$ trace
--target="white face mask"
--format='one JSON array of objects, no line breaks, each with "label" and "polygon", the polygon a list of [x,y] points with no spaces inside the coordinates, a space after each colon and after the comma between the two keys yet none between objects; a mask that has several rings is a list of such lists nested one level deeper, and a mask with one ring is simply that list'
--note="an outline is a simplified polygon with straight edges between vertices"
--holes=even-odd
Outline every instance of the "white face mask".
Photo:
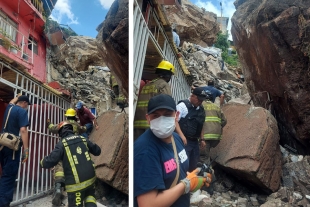
[{"label": "white face mask", "polygon": [[161,139],[166,138],[172,135],[172,134],[175,129],[175,117],[171,117],[161,116],[157,118],[150,121],[150,128],[156,137],[161,138]]}]

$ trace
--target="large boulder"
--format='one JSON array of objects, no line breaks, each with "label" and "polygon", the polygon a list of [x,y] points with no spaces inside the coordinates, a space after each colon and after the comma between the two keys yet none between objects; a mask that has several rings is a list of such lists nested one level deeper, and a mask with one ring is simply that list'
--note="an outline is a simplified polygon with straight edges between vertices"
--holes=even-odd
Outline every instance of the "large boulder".
[{"label": "large boulder", "polygon": [[96,168],[96,172],[97,178],[101,180],[110,185],[116,189],[124,193],[128,194],[128,172],[129,174],[128,157],[129,152],[128,147],[129,146],[128,139],[128,115],[124,113],[120,113],[114,110],[110,110],[100,116],[97,120],[100,126],[98,130],[93,130],[93,131],[89,139],[101,147],[101,155],[96,157],[97,156],[92,156],[92,160],[94,161]]},{"label": "large boulder", "polygon": [[109,11],[106,16],[106,20],[97,27],[98,34],[96,38],[99,43],[98,47],[101,55],[113,74],[116,76],[116,79],[125,96],[128,97],[128,74],[129,70],[128,51],[129,38],[128,33],[129,26],[128,19],[128,0],[115,0],[111,6]]},{"label": "large boulder", "polygon": [[103,60],[98,51],[96,39],[90,37],[82,36],[70,36],[66,41],[66,43],[55,49],[53,56],[51,60],[52,63],[58,71],[61,70],[69,71],[67,70],[78,71],[84,71],[88,70],[88,66],[104,66],[106,65]]},{"label": "large boulder", "polygon": [[277,120],[281,139],[280,144],[290,149],[295,153],[304,154],[309,154],[310,125],[308,117],[310,108],[310,86],[309,82],[310,56],[310,37],[309,33],[310,29],[310,1],[292,0],[271,0],[267,1],[259,0],[239,0],[235,2],[236,10],[232,19],[232,27],[231,32],[240,60],[243,66],[243,71],[250,96],[254,102],[255,106],[269,107],[274,109],[274,114]]},{"label": "large boulder", "polygon": [[277,125],[275,118],[266,110],[260,107],[252,107],[248,105],[236,103],[229,103],[224,105],[223,112],[227,119],[227,123],[223,130],[223,137],[218,146],[211,150],[211,158],[213,159],[217,157],[215,162],[219,164],[223,169],[250,185],[258,187],[267,192],[275,192],[280,187],[281,173],[281,153],[279,145],[279,137]]},{"label": "large boulder", "polygon": [[217,38],[217,34],[220,30],[219,25],[217,22],[217,17],[214,13],[203,10],[190,2],[185,0],[186,1],[182,1],[182,7],[181,12],[179,7],[175,6],[165,6],[167,16],[170,23],[176,28],[182,44],[184,40],[185,41],[189,41],[204,46],[210,46],[214,44]]}]

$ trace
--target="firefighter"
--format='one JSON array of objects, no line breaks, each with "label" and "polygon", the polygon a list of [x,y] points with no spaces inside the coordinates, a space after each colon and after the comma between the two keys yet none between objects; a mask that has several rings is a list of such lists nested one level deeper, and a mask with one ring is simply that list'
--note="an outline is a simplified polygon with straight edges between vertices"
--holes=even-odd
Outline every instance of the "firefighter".
[{"label": "firefighter", "polygon": [[166,94],[172,96],[171,89],[168,83],[175,72],[175,69],[173,65],[169,62],[165,60],[162,60],[157,67],[155,72],[158,76],[158,78],[148,82],[142,89],[138,99],[135,115],[134,122],[134,139],[137,139],[149,126],[145,117],[147,113],[147,105],[149,100],[154,96],[160,94]]},{"label": "firefighter", "polygon": [[95,170],[93,161],[91,160],[90,153],[96,156],[100,155],[101,151],[100,147],[87,139],[79,135],[75,135],[73,131],[73,124],[67,121],[59,123],[58,128],[59,128],[58,132],[61,139],[57,144],[52,152],[47,156],[40,161],[40,166],[44,168],[51,168],[57,165],[59,161],[63,162],[64,173],[65,179],[65,186],[68,196],[68,207],[74,206],[78,207],[83,206],[83,202],[86,207],[96,207],[95,190],[94,185],[96,178]]},{"label": "firefighter", "polygon": [[207,90],[206,92],[207,96],[206,100],[201,104],[203,105],[206,115],[205,120],[201,137],[202,142],[201,140],[202,153],[200,154],[205,154],[204,159],[203,161],[207,163],[208,165],[210,162],[210,149],[216,147],[220,141],[222,137],[222,130],[225,125],[226,125],[227,121],[225,116],[222,111],[220,107],[212,102],[213,98],[211,92]]},{"label": "firefighter", "polygon": [[[61,205],[62,189],[65,185],[64,171],[63,170],[62,161],[60,161],[55,167],[54,171],[55,191],[53,196],[52,203],[57,206]],[[67,121],[71,123],[73,127],[73,131],[75,135],[79,135],[85,132],[86,132],[86,126],[80,126],[76,121],[76,112],[73,108],[69,108],[66,112],[65,114]],[[47,126],[50,132],[54,133],[58,133],[59,129],[59,124],[55,125],[51,123],[49,119],[47,121]]]}]

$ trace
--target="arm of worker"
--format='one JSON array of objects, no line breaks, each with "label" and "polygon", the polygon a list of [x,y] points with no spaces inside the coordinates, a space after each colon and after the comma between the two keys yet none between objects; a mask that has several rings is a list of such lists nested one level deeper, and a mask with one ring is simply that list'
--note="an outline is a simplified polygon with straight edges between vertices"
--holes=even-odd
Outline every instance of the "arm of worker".
[{"label": "arm of worker", "polygon": [[137,200],[139,207],[157,207],[159,206],[164,207],[168,207],[172,205],[184,192],[185,190],[185,185],[182,183],[178,184],[172,188],[163,191],[153,190],[138,196],[137,195]]},{"label": "arm of worker", "polygon": [[57,134],[59,129],[58,130],[58,125],[55,125],[49,122],[51,121],[47,120],[47,126],[50,132],[56,134]]},{"label": "arm of worker", "polygon": [[99,128],[99,126],[97,122],[96,118],[94,118],[93,122],[93,126],[94,125],[96,130],[100,129]]},{"label": "arm of worker", "polygon": [[224,94],[221,94],[219,98],[220,98],[220,106],[223,106],[224,102]]},{"label": "arm of worker", "polygon": [[20,129],[20,133],[23,144],[24,149],[28,149],[29,148],[28,139],[29,141],[28,136],[28,131],[26,125],[25,127],[21,127]]},{"label": "arm of worker", "polygon": [[96,144],[90,141],[88,140],[90,139],[86,139],[87,141],[88,148],[90,153],[96,156],[99,156],[101,153],[101,148]]},{"label": "arm of worker", "polygon": [[178,122],[176,122],[175,127],[175,132],[180,136],[182,140],[184,145],[186,146],[187,144],[187,140],[182,131]]},{"label": "arm of worker", "polygon": [[225,116],[221,110],[221,124],[222,128],[227,124],[227,120]]},{"label": "arm of worker", "polygon": [[64,151],[63,148],[62,142],[58,142],[55,147],[53,151],[47,156],[43,158],[40,162],[40,166],[43,168],[51,168],[53,167],[62,159]]},{"label": "arm of worker", "polygon": [[87,131],[87,127],[85,126],[78,126],[79,135],[80,134],[81,134]]},{"label": "arm of worker", "polygon": [[200,147],[203,148],[207,145],[206,144],[204,137],[204,129],[205,125],[203,125],[203,127],[201,131],[200,140]]},{"label": "arm of worker", "polygon": [[[182,103],[177,104],[176,108],[179,113],[178,114],[177,121],[179,121],[182,117],[184,118],[188,112],[187,109],[186,104],[185,106],[184,102],[180,102]],[[187,145],[187,140],[182,131],[178,122],[177,122],[175,126],[175,131],[181,138],[185,146]]]},{"label": "arm of worker", "polygon": [[17,101],[19,96],[21,96],[21,93],[18,93],[20,94],[16,94],[18,95],[9,102],[10,104],[14,104],[15,105]]},{"label": "arm of worker", "polygon": [[93,126],[95,126],[95,129],[98,130],[99,128],[99,126],[97,122],[96,117],[92,114],[90,110],[86,108],[84,108],[85,114],[86,112],[88,116],[93,123]]}]

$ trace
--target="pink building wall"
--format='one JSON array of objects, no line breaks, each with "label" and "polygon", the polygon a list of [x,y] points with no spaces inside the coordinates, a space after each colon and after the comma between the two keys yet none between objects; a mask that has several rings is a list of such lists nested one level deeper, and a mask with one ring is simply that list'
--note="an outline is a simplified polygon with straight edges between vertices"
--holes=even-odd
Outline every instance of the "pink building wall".
[{"label": "pink building wall", "polygon": [[[26,71],[40,81],[44,83],[46,82],[46,42],[44,38],[45,36],[43,33],[43,28],[44,21],[40,18],[34,18],[34,22],[27,21],[20,15],[18,13],[18,8],[13,9],[9,6],[11,0],[9,1],[4,1],[0,0],[0,10],[8,16],[14,21],[18,24],[18,31],[20,32],[17,36],[16,42],[18,46],[21,46],[22,36],[19,34],[22,33],[23,34],[26,42],[27,43],[30,34],[37,42],[38,46],[38,54],[33,53],[33,64],[28,58],[28,62],[23,59],[19,51],[18,54],[14,54],[2,47],[0,47],[0,53],[1,53],[20,64],[26,67],[29,71]],[[29,14],[33,13],[33,8],[29,7],[29,5],[23,6],[25,3],[20,6],[19,10],[23,10],[24,13],[27,9]],[[24,47],[27,54],[31,55],[32,51],[25,47]],[[15,0],[11,2],[16,2]]]}]

